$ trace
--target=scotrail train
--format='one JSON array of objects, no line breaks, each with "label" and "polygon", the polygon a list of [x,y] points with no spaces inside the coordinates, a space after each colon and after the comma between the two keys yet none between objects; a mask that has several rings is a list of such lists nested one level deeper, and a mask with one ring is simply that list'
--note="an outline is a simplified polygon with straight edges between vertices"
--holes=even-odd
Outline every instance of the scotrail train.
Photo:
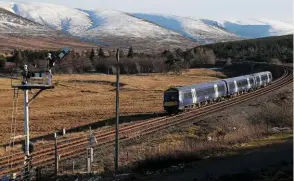
[{"label": "scotrail train", "polygon": [[269,85],[273,80],[271,72],[267,71],[248,75],[241,76],[210,82],[199,84],[170,88],[164,92],[164,100],[163,102],[164,106],[164,110],[169,113],[177,113],[184,110],[188,108],[199,107],[213,102],[217,102],[227,98],[233,97],[246,92],[252,91],[265,86]]}]

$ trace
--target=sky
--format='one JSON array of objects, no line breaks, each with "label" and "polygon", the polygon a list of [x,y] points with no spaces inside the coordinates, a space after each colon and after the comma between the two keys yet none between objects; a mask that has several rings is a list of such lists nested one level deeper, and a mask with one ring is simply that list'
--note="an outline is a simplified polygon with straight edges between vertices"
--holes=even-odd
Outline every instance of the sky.
[{"label": "sky", "polygon": [[[126,12],[145,13],[151,13],[170,14],[174,15],[198,18],[202,18],[222,20],[231,20],[258,19],[262,18],[274,20],[278,20],[290,23],[293,23],[293,0],[16,0],[12,2],[41,2],[67,6],[75,8],[88,9],[100,9],[117,10]],[[11,0],[0,0],[1,1],[6,1],[11,2]]]}]

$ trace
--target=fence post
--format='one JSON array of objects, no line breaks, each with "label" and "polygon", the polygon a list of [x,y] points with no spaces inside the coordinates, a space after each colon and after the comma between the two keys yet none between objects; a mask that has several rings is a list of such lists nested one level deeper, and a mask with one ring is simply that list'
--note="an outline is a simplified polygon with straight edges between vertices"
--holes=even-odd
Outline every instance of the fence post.
[{"label": "fence post", "polygon": [[91,146],[90,151],[90,155],[91,163],[95,162],[94,161],[94,158],[93,149]]},{"label": "fence post", "polygon": [[66,133],[66,129],[61,130],[63,131],[63,137]]},{"label": "fence post", "polygon": [[91,148],[87,148],[87,173],[91,173],[91,164],[92,166],[91,159]]},{"label": "fence post", "polygon": [[57,178],[58,173],[59,169],[59,163],[58,153],[58,149],[57,145],[58,147],[57,142],[57,133],[54,133],[55,141],[55,177]]},{"label": "fence post", "polygon": [[73,161],[72,164],[72,172],[74,175],[75,165],[75,161]]},{"label": "fence post", "polygon": [[38,180],[36,181],[41,180],[41,169],[42,168],[38,167],[36,169],[36,180]]}]

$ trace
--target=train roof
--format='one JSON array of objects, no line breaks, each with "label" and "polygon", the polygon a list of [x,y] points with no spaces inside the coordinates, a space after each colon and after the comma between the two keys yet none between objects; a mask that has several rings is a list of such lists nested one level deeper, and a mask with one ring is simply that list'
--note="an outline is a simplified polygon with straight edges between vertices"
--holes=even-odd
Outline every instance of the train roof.
[{"label": "train roof", "polygon": [[264,72],[259,72],[251,74],[252,75],[260,75],[264,74],[271,73],[270,71],[262,71]]},{"label": "train roof", "polygon": [[197,84],[195,84],[184,86],[173,87],[173,88],[178,90],[180,91],[188,89],[196,88],[196,87],[198,88],[203,87],[212,86],[216,84],[224,84],[226,83],[222,80],[218,80],[216,81],[208,82]]},{"label": "train roof", "polygon": [[246,78],[247,79],[249,77],[256,75],[261,75],[267,73],[272,73],[269,71],[262,71],[264,72],[260,72],[252,74],[251,74],[235,77],[224,79],[214,81],[210,82],[201,83],[199,84],[194,84],[185,86],[181,86],[171,87],[167,90],[174,89],[175,89],[179,91],[195,88],[206,87],[211,86],[215,84],[225,84],[225,80],[226,81],[238,80]]},{"label": "train roof", "polygon": [[235,77],[224,79],[222,80],[226,81],[230,81],[235,80],[246,79],[252,75],[244,75],[242,76]]}]

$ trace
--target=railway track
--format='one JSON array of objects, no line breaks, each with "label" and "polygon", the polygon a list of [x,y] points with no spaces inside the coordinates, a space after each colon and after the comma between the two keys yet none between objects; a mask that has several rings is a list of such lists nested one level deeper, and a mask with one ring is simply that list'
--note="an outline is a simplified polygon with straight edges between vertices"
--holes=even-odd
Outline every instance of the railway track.
[{"label": "railway track", "polygon": [[[291,68],[287,67],[282,67],[284,70],[284,74],[269,85],[268,86],[249,93],[243,94],[237,97],[205,106],[197,109],[192,109],[187,112],[168,117],[167,116],[146,120],[127,125],[122,125],[120,128],[120,140],[123,141],[146,135],[174,126],[181,124],[193,122],[197,118],[216,112],[236,104],[238,104],[247,100],[252,99],[280,88],[292,82],[293,78],[293,73]],[[61,155],[61,160],[64,160],[85,154],[85,149],[89,144],[89,136],[83,136],[81,137],[65,139],[60,142],[58,146],[58,154]],[[23,168],[24,157],[22,152],[17,152],[13,159],[8,156],[0,158],[0,176],[2,176],[11,173],[20,172]],[[32,155],[33,159],[32,164],[34,167],[39,166],[44,166],[54,162],[54,144],[50,144],[45,147],[37,149]],[[114,128],[108,128],[93,133],[97,139],[98,143],[95,148],[107,145],[113,145],[114,143],[115,133]]]}]

